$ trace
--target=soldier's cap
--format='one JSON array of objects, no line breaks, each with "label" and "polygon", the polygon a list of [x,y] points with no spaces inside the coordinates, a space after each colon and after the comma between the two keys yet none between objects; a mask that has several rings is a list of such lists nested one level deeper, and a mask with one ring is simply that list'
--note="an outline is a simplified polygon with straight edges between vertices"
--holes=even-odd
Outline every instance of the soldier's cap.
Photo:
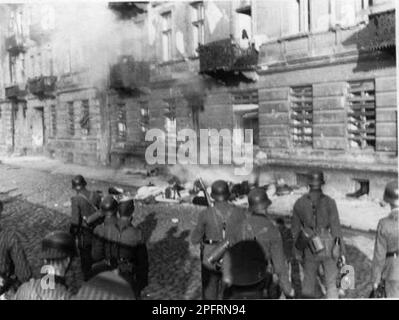
[{"label": "soldier's cap", "polygon": [[399,197],[398,184],[398,180],[394,180],[396,181],[391,181],[386,185],[384,193],[383,200],[388,203],[395,206],[399,206]]},{"label": "soldier's cap", "polygon": [[68,232],[62,231],[55,231],[46,235],[42,241],[42,251],[40,257],[43,259],[63,259],[69,257],[74,257],[76,254],[76,247],[74,239]]},{"label": "soldier's cap", "polygon": [[265,279],[266,275],[266,269],[267,261],[263,250],[259,243],[255,240],[245,240],[237,243],[228,249],[223,258],[222,267],[223,277],[224,281],[229,283],[230,285],[243,286],[250,286],[258,283]]}]

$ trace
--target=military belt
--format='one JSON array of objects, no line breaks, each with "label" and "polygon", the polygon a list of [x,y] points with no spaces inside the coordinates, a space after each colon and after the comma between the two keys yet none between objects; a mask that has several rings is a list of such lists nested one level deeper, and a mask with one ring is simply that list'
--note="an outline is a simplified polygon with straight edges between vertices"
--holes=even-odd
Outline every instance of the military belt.
[{"label": "military belt", "polygon": [[399,255],[399,250],[395,250],[397,251],[387,252],[386,254],[386,258],[392,257],[397,258]]},{"label": "military belt", "polygon": [[216,240],[204,240],[203,243],[206,244],[211,245],[220,243],[222,241]]}]

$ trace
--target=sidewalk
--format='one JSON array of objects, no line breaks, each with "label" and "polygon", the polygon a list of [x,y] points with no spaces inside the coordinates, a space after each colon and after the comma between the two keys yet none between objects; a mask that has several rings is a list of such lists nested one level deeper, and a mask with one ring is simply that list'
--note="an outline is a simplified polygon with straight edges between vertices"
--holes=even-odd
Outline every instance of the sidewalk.
[{"label": "sidewalk", "polygon": [[[0,161],[6,165],[44,171],[51,174],[72,175],[81,174],[88,179],[102,181],[112,184],[124,185],[138,188],[152,182],[154,185],[161,186],[167,185],[166,178],[162,176],[152,177],[147,177],[145,171],[134,171],[134,169],[115,169],[104,167],[88,167],[75,164],[65,164],[58,160],[48,158],[41,156],[27,156],[23,157],[0,157]],[[390,212],[388,207],[383,208],[379,204],[379,199],[371,199],[367,197],[359,199],[340,198],[332,195],[336,200],[341,222],[344,226],[363,231],[375,231],[379,220],[387,215]],[[286,196],[273,197],[270,212],[279,215],[288,216],[292,214],[292,209],[295,202],[301,195],[300,191]],[[213,175],[213,179],[220,178],[228,179],[228,177],[222,177],[217,175]],[[206,170],[202,170],[202,174],[206,175]]]}]

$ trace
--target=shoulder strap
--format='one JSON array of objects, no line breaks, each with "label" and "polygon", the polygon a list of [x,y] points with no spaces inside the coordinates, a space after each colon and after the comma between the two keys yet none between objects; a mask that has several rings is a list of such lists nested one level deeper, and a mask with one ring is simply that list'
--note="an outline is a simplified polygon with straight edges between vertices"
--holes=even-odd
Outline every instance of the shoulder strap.
[{"label": "shoulder strap", "polygon": [[[96,211],[99,209],[83,194],[79,193],[76,195],[83,199]],[[91,194],[90,199],[92,195],[92,192],[91,191],[90,196]]]},{"label": "shoulder strap", "polygon": [[218,224],[217,217],[216,219],[217,215],[222,221],[222,239],[225,240],[226,236],[226,223],[228,219],[229,219],[231,215],[231,211],[229,209],[227,216],[225,216],[221,213],[219,209],[216,208],[216,206],[211,207],[213,208],[214,216],[215,223]]}]

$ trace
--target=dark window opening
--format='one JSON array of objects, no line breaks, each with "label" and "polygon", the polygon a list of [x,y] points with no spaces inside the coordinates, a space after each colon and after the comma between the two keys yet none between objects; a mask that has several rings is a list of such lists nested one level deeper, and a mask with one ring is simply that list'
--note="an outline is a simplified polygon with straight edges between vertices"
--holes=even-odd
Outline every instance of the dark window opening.
[{"label": "dark window opening", "polygon": [[149,129],[149,118],[150,120],[149,112],[149,108],[148,101],[142,101],[139,103],[140,107],[140,129],[143,136],[144,138],[146,133]]},{"label": "dark window opening", "polygon": [[89,100],[82,100],[82,105],[81,103],[82,111],[82,117],[80,121],[80,125],[82,130],[84,134],[88,135],[90,131],[90,115]]},{"label": "dark window opening", "polygon": [[352,193],[346,194],[347,197],[358,198],[364,195],[368,195],[369,193],[369,180],[365,179],[362,179],[354,178],[355,186],[355,191]]},{"label": "dark window opening", "polygon": [[117,107],[117,140],[120,141],[126,141],[127,137],[127,133],[126,114],[126,104],[122,103],[119,103]]},{"label": "dark window opening", "polygon": [[52,136],[54,136],[55,138],[57,131],[57,125],[56,120],[57,122],[56,111],[56,107],[55,105],[51,105],[51,120]]},{"label": "dark window opening", "polygon": [[74,136],[75,134],[75,122],[74,107],[73,102],[69,102],[67,103],[68,113],[68,132],[70,136]]},{"label": "dark window opening", "polygon": [[348,118],[347,129],[349,146],[353,149],[375,149],[376,143],[376,127],[375,92],[375,87],[374,80],[367,80],[363,81],[349,82],[348,105]]},{"label": "dark window opening", "polygon": [[303,87],[294,87],[290,89],[290,104],[291,108],[290,117],[290,126],[291,140],[294,146],[301,147],[313,147],[313,97],[312,86],[305,86]]},{"label": "dark window opening", "polygon": [[304,173],[296,173],[296,185],[299,186],[308,186],[309,182],[309,178],[308,174]]}]

